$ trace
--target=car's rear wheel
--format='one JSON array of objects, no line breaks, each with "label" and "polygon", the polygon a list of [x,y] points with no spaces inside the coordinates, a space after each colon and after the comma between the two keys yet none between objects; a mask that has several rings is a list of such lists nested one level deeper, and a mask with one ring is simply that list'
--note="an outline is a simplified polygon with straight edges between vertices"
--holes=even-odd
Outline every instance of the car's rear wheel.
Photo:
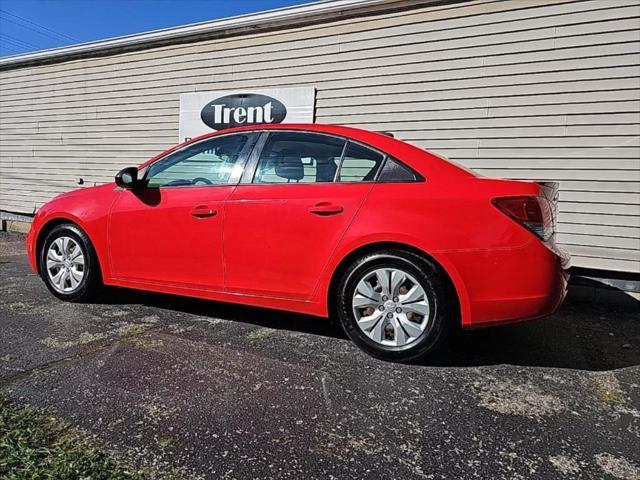
[{"label": "car's rear wheel", "polygon": [[416,361],[434,352],[444,339],[455,315],[441,274],[431,261],[409,252],[390,250],[368,254],[357,260],[346,269],[338,288],[337,311],[342,325],[349,337],[360,347],[375,357],[401,362]]},{"label": "car's rear wheel", "polygon": [[87,235],[74,224],[63,224],[55,227],[46,235],[39,254],[40,262],[40,273],[48,289],[58,298],[68,301],[85,301],[93,297],[97,292],[101,284],[99,265],[95,251]]}]

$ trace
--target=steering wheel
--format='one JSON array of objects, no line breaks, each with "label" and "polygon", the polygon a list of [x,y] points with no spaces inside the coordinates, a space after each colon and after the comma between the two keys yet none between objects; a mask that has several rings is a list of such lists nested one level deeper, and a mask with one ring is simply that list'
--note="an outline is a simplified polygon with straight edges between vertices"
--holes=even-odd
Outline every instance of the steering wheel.
[{"label": "steering wheel", "polygon": [[198,177],[192,180],[192,184],[195,185],[199,183],[203,183],[208,185],[212,185],[213,184],[209,179],[202,177]]}]

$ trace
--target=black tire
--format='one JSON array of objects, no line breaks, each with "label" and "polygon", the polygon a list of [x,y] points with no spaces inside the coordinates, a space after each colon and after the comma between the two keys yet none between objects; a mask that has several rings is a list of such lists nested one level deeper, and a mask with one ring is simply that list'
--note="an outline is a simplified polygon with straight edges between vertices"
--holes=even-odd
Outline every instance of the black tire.
[{"label": "black tire", "polygon": [[[102,283],[100,268],[97,256],[94,248],[88,236],[75,224],[68,223],[55,226],[46,236],[42,244],[42,249],[38,252],[40,274],[45,284],[52,294],[63,300],[71,302],[83,302],[93,299],[101,289]],[[59,291],[54,287],[47,271],[47,253],[51,244],[57,239],[64,236],[73,238],[80,247],[85,258],[84,275],[76,289],[68,293]]]},{"label": "black tire", "polygon": [[[397,362],[413,362],[424,359],[435,352],[445,339],[457,316],[455,302],[448,290],[440,272],[433,263],[418,255],[400,250],[385,250],[368,254],[358,259],[347,268],[338,286],[336,307],[339,320],[346,333],[356,345],[374,357]],[[414,277],[423,289],[430,304],[429,320],[423,333],[410,343],[401,347],[384,345],[369,338],[359,327],[352,309],[353,295],[359,281],[378,268],[398,268]]]}]

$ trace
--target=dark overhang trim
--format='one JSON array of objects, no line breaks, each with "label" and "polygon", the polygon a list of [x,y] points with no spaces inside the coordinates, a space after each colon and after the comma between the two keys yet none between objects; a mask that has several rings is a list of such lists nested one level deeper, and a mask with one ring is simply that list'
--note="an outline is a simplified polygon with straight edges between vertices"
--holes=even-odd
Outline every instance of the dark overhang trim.
[{"label": "dark overhang trim", "polygon": [[110,55],[128,51],[146,49],[171,44],[186,43],[208,39],[238,35],[324,22],[353,17],[416,8],[427,5],[450,3],[462,0],[325,0],[296,6],[225,18],[177,27],[118,37],[97,41],[4,57],[0,58],[0,70],[5,70],[40,64],[66,61],[72,59]]}]

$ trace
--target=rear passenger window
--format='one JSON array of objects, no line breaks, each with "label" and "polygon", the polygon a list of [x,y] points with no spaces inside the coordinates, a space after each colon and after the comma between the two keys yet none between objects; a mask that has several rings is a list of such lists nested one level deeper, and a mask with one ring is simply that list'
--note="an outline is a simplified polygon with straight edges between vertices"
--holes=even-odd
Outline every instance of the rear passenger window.
[{"label": "rear passenger window", "polygon": [[271,133],[261,153],[253,183],[316,183],[333,182],[344,147],[346,141],[331,136],[304,132],[277,132]]},{"label": "rear passenger window", "polygon": [[408,167],[393,158],[389,157],[385,163],[378,179],[379,182],[409,182],[418,181],[417,175]]},{"label": "rear passenger window", "polygon": [[383,155],[371,149],[352,142],[349,142],[342,161],[337,181],[344,182],[374,181],[379,168],[384,159]]}]

